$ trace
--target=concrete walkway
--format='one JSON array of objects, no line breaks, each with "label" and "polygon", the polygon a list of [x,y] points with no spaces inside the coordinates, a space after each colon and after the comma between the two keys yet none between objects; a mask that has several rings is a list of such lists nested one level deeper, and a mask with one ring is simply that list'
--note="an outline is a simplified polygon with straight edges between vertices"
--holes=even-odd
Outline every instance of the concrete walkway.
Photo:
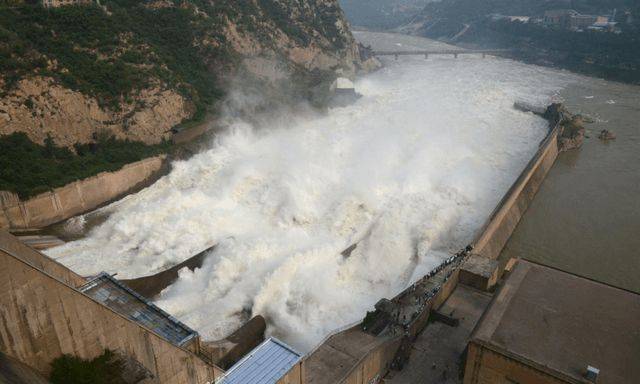
[{"label": "concrete walkway", "polygon": [[440,309],[441,313],[457,318],[460,322],[457,327],[452,327],[439,322],[430,323],[418,337],[414,344],[409,363],[399,372],[391,371],[383,381],[388,384],[459,384],[463,382],[459,376],[461,356],[466,347],[468,339],[477,322],[489,304],[491,295],[460,284]]}]

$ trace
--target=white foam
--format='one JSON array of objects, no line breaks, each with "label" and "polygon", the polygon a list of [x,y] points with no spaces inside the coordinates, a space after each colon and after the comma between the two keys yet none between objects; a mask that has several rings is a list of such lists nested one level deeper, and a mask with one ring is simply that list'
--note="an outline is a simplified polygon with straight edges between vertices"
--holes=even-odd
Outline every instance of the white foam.
[{"label": "white foam", "polygon": [[[179,281],[164,291],[157,304],[213,340],[225,336],[250,315],[263,314],[269,322],[269,331],[306,351],[332,329],[359,319],[382,297],[391,297],[468,242],[534,152],[548,129],[544,120],[512,109],[515,100],[543,105],[569,79],[567,74],[495,59],[406,59],[395,62],[355,84],[364,97],[353,106],[334,110],[326,116],[304,117],[288,116],[285,122],[257,132],[250,125],[239,121],[207,150],[188,160],[175,163],[173,171],[152,186],[107,208],[112,216],[83,239],[52,250],[48,253],[81,273],[118,272],[120,278],[151,274],[176,264],[214,244],[219,244],[198,271],[182,270]],[[354,242],[359,244],[348,259],[340,253]]]}]

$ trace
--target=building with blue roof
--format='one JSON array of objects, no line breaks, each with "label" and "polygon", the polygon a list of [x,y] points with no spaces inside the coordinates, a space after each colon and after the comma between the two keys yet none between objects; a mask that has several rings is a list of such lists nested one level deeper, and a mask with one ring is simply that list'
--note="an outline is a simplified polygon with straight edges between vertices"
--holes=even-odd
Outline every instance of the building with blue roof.
[{"label": "building with blue roof", "polygon": [[237,363],[228,370],[224,376],[218,383],[223,384],[298,384],[303,382],[302,355],[278,339],[271,337],[263,342]]}]

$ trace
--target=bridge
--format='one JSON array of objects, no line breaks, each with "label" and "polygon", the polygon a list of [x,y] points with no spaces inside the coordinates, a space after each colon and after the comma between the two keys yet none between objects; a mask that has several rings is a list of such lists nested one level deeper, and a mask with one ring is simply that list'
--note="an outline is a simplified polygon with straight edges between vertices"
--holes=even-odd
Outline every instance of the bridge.
[{"label": "bridge", "polygon": [[483,59],[487,55],[498,55],[510,52],[510,50],[505,49],[483,50],[459,49],[446,49],[442,50],[421,50],[377,51],[373,51],[373,55],[378,56],[394,56],[397,61],[399,56],[423,56],[427,58],[431,55],[452,55],[456,58],[460,55],[482,54]]}]

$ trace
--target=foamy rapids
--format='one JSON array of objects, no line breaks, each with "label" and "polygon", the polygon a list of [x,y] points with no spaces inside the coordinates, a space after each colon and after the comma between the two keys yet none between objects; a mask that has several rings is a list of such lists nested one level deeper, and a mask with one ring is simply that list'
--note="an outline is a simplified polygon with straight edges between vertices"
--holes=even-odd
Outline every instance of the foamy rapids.
[{"label": "foamy rapids", "polygon": [[[238,120],[206,150],[185,161],[174,162],[172,172],[148,188],[104,209],[111,216],[82,239],[52,250],[48,253],[83,275],[107,271],[124,278],[153,274],[178,263],[215,244],[200,270],[182,270],[178,281],[163,291],[157,304],[200,332],[205,339],[218,339],[233,331],[250,316],[260,314],[267,318],[270,332],[307,351],[332,330],[358,320],[382,297],[391,297],[439,264],[443,259],[466,245],[535,151],[548,128],[544,119],[512,109],[515,100],[544,105],[569,81],[569,75],[503,60],[471,58],[404,59],[388,62],[388,67],[357,82],[363,97],[353,106],[335,109],[323,116],[287,116],[278,123],[260,130]],[[347,258],[340,253],[356,242],[358,247]]]}]

